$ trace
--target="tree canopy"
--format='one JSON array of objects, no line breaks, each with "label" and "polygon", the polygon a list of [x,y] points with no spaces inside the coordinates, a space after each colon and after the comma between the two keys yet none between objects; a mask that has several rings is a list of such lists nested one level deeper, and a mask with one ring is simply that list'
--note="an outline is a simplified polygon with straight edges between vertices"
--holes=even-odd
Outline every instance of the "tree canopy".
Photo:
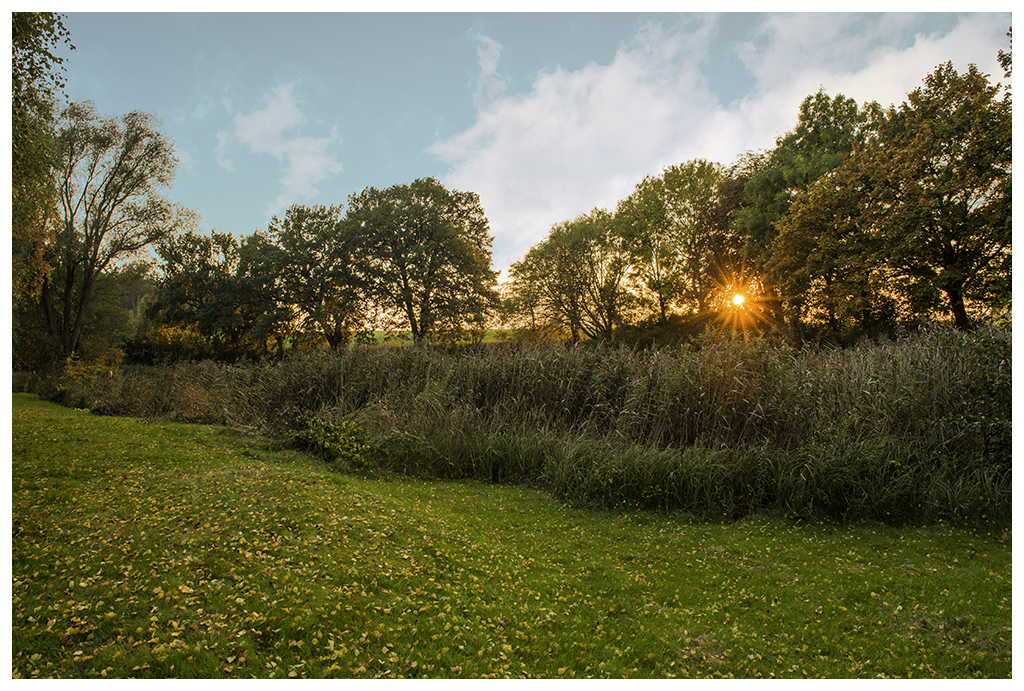
[{"label": "tree canopy", "polygon": [[715,224],[714,212],[718,204],[718,190],[723,174],[720,165],[700,159],[665,168],[660,176],[643,178],[629,197],[619,202],[615,216],[616,224],[631,258],[630,269],[631,275],[656,304],[659,323],[666,324],[670,310],[674,305],[687,312],[705,312],[723,261],[724,242]]},{"label": "tree canopy", "polygon": [[65,108],[58,125],[59,165],[57,174],[59,224],[47,257],[53,272],[43,283],[42,301],[54,345],[66,356],[76,352],[95,283],[100,274],[193,222],[194,214],[165,200],[161,193],[172,181],[177,162],[171,141],[157,129],[153,116],[135,111],[119,118],[100,118],[91,103],[74,103]]},{"label": "tree canopy", "polygon": [[940,66],[898,107],[892,107],[881,117],[876,133],[859,146],[834,175],[823,176],[780,225],[785,231],[775,246],[774,265],[789,272],[791,289],[806,297],[813,278],[823,279],[832,291],[828,299],[833,319],[840,302],[862,315],[882,298],[902,297],[911,314],[937,309],[942,295],[957,326],[966,329],[972,324],[965,303],[971,299],[992,304],[1008,301],[1011,251],[1011,112],[1009,95],[999,98],[1000,86],[991,84],[972,64],[962,76],[949,63]]},{"label": "tree canopy", "polygon": [[434,334],[454,333],[483,328],[489,316],[497,310],[499,302],[496,286],[497,273],[491,268],[491,239],[488,223],[478,196],[471,192],[450,191],[434,179],[427,178],[381,190],[371,187],[350,197],[344,232],[355,249],[353,257],[361,281],[371,298],[405,322],[415,342],[424,343]]},{"label": "tree canopy", "polygon": [[344,208],[340,206],[307,206],[294,205],[287,210],[283,219],[273,218],[269,227],[269,236],[275,244],[264,252],[268,263],[276,264],[284,292],[284,299],[296,309],[298,330],[320,332],[333,350],[348,342],[354,332],[364,328],[367,306],[363,282],[358,277],[353,259],[354,247],[345,235]]},{"label": "tree canopy", "polygon": [[62,43],[74,50],[60,14],[46,12],[12,12],[12,213],[13,286],[15,302],[37,297],[49,270],[44,257],[46,244],[52,240],[56,209],[56,187],[53,171],[56,166],[57,147],[55,128],[56,110],[65,85],[63,74],[63,58],[54,52]]}]

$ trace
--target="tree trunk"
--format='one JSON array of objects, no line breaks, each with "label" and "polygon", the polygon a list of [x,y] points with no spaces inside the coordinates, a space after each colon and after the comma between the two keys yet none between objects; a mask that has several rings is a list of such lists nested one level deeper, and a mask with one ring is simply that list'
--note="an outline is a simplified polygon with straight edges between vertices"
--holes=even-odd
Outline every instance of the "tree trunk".
[{"label": "tree trunk", "polygon": [[74,325],[68,340],[67,355],[73,355],[77,349],[84,323],[85,317],[85,311],[90,299],[94,280],[94,276],[92,270],[87,270],[83,278],[83,284],[81,292],[79,296]]},{"label": "tree trunk", "polygon": [[660,311],[659,324],[662,328],[666,327],[668,322],[667,317],[667,306],[665,297],[662,291],[658,290],[658,299]]},{"label": "tree trunk", "polygon": [[59,348],[62,348],[62,341],[60,333],[53,310],[52,298],[50,292],[51,283],[48,275],[44,280],[41,295],[47,323],[53,343]]},{"label": "tree trunk", "polygon": [[966,311],[962,291],[962,284],[958,282],[944,289],[948,297],[951,309],[953,313],[955,326],[962,331],[970,331],[973,327],[972,323]]}]

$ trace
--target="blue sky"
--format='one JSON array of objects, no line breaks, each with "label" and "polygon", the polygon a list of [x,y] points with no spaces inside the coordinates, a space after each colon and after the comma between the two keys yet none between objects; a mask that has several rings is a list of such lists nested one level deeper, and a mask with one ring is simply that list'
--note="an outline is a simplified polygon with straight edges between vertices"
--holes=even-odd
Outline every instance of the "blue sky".
[{"label": "blue sky", "polygon": [[770,148],[776,137],[795,126],[800,100],[823,87],[828,93],[898,105],[940,63],[951,60],[959,71],[974,62],[995,81],[1003,77],[995,56],[1008,46],[1009,13],[953,14],[774,14],[389,12],[385,13],[135,13],[71,11],[66,22],[76,49],[66,60],[69,98],[92,101],[106,116],[140,110],[156,114],[182,160],[169,198],[200,213],[202,229],[248,235],[293,204],[344,204],[350,194],[433,175],[450,188],[478,192],[490,222],[495,268],[503,270],[545,236],[552,225],[599,207],[612,209],[642,177],[690,159],[704,158],[728,165],[745,151]]}]

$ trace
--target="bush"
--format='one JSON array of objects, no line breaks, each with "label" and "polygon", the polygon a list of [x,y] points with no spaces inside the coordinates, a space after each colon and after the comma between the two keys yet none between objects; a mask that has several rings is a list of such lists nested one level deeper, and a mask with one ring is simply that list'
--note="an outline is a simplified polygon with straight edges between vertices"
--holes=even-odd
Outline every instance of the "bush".
[{"label": "bush", "polygon": [[357,423],[347,420],[337,423],[315,417],[306,419],[303,427],[291,433],[291,438],[297,446],[324,459],[339,470],[353,470],[362,471],[376,468],[376,463],[369,454],[364,431]]},{"label": "bush", "polygon": [[104,358],[89,360],[69,359],[52,361],[40,374],[34,385],[35,391],[40,397],[68,407],[87,409],[91,408],[98,395],[119,373],[120,357],[116,354]]}]

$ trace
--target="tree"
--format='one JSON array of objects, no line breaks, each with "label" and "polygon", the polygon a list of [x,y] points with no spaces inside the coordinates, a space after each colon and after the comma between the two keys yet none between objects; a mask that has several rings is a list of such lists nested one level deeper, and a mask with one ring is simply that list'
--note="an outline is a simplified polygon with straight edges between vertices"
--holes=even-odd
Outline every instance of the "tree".
[{"label": "tree", "polygon": [[513,264],[510,271],[513,295],[519,297],[520,308],[530,309],[549,325],[559,325],[568,329],[574,342],[584,335],[592,338],[611,338],[615,328],[623,322],[625,313],[630,307],[630,295],[626,286],[629,262],[622,238],[613,229],[613,216],[605,210],[595,209],[590,213],[553,226],[546,239],[532,248],[522,260]]},{"label": "tree", "polygon": [[1011,268],[1012,120],[1010,95],[994,84],[972,64],[962,76],[948,62],[936,68],[899,108],[889,108],[880,126],[877,141],[860,159],[874,182],[866,215],[885,247],[885,262],[900,276],[903,293],[916,297],[922,308],[943,294],[957,326],[963,330],[972,326],[965,302],[970,299],[984,300],[994,284],[1008,286]]},{"label": "tree", "polygon": [[61,74],[63,58],[55,54],[55,50],[62,42],[74,51],[62,15],[45,12],[13,12],[12,17],[12,204],[13,296],[16,303],[38,297],[44,278],[50,272],[43,255],[53,236],[53,222],[56,216],[56,187],[53,175],[56,155],[55,111],[59,93],[63,93],[65,83]]},{"label": "tree", "polygon": [[275,254],[286,300],[296,308],[300,330],[321,332],[333,350],[348,342],[354,330],[364,325],[365,296],[353,262],[353,248],[343,229],[343,207],[307,206],[293,205],[286,212],[284,219],[272,218],[268,233],[276,241]]},{"label": "tree", "polygon": [[710,296],[722,285],[722,266],[724,239],[713,227],[713,218],[717,203],[718,186],[722,178],[722,170],[718,164],[701,159],[666,168],[663,175],[667,209],[678,245],[681,269],[677,300],[688,310],[703,313],[708,309]]},{"label": "tree", "polygon": [[76,353],[97,278],[106,270],[120,261],[132,258],[154,243],[169,237],[180,228],[193,222],[194,214],[167,201],[158,193],[171,183],[177,161],[171,141],[155,128],[154,119],[148,114],[133,112],[119,118],[99,118],[90,102],[69,105],[61,116],[58,132],[59,151],[58,184],[59,227],[47,256],[55,274],[43,280],[42,303],[54,346],[66,357]]},{"label": "tree", "polygon": [[973,64],[962,76],[948,63],[940,66],[899,106],[885,112],[876,129],[834,173],[822,177],[793,204],[788,216],[778,223],[781,232],[773,243],[772,264],[779,274],[788,275],[788,288],[803,301],[809,299],[824,307],[834,327],[844,313],[862,321],[893,313],[894,297],[900,297],[912,316],[926,315],[938,307],[943,296],[958,328],[969,329],[968,299],[992,305],[1008,300],[1011,265],[1011,106],[1008,93],[999,99],[1000,86],[992,86]]},{"label": "tree", "polygon": [[163,278],[147,311],[147,317],[154,323],[191,331],[205,339],[209,346],[199,354],[228,359],[266,353],[268,338],[277,338],[279,351],[283,349],[283,332],[291,320],[290,307],[281,300],[283,292],[278,285],[276,272],[280,265],[276,262],[266,263],[264,258],[273,256],[273,246],[266,237],[256,233],[240,242],[231,234],[213,231],[209,236],[190,231],[184,234],[164,240],[157,247]]},{"label": "tree", "polygon": [[147,307],[147,317],[156,323],[194,330],[205,337],[236,342],[242,334],[236,329],[231,329],[230,322],[235,313],[234,301],[236,297],[234,287],[227,285],[237,270],[239,261],[237,240],[231,234],[214,231],[208,236],[191,230],[182,234],[166,238],[156,244],[156,252],[160,259],[159,269],[162,276],[153,299]]},{"label": "tree", "polygon": [[807,97],[802,102],[796,128],[776,140],[776,146],[756,168],[745,187],[747,203],[736,215],[735,229],[746,238],[746,252],[754,270],[760,272],[769,303],[777,298],[788,304],[791,327],[798,327],[798,316],[803,308],[797,296],[787,295],[775,296],[781,279],[770,271],[771,247],[778,232],[777,223],[788,211],[792,202],[822,175],[838,166],[874,128],[882,110],[873,102],[859,108],[854,100],[839,94],[832,99],[824,90]]},{"label": "tree", "polygon": [[631,195],[619,203],[616,213],[616,225],[629,252],[633,280],[651,296],[656,304],[659,324],[666,325],[670,308],[675,304],[688,312],[704,313],[709,305],[709,298],[723,282],[729,230],[717,228],[718,192],[724,173],[718,164],[699,159],[665,168],[660,176],[643,178]]},{"label": "tree", "polygon": [[677,297],[682,272],[680,243],[672,223],[666,200],[665,180],[661,177],[646,176],[628,197],[619,202],[615,217],[618,230],[631,257],[630,265],[633,280],[655,302],[659,323],[663,326],[667,323],[670,307]]},{"label": "tree", "polygon": [[580,262],[578,250],[563,242],[553,242],[549,234],[548,238],[532,247],[523,258],[511,265],[509,282],[507,288],[509,297],[506,303],[510,322],[518,325],[536,336],[553,332],[557,334],[567,329],[573,342],[579,342],[583,329],[584,311],[582,303],[583,291],[577,282],[582,273],[577,267]]},{"label": "tree", "polygon": [[287,260],[282,251],[268,236],[259,231],[243,238],[238,248],[238,265],[233,281],[229,282],[238,297],[236,310],[248,320],[246,337],[256,345],[260,351],[266,352],[268,340],[272,339],[276,342],[278,354],[283,356],[285,349],[285,339],[295,332],[294,326],[297,308],[288,293],[285,279],[289,271]]},{"label": "tree", "polygon": [[837,168],[823,175],[792,203],[788,212],[777,223],[778,233],[773,241],[767,267],[778,279],[784,293],[793,297],[792,304],[798,307],[797,325],[809,321],[824,322],[835,336],[851,329],[894,326],[897,307],[892,297],[891,274],[879,259],[880,244],[863,218],[864,200],[870,195],[871,182],[859,165],[859,157],[853,156]]},{"label": "tree", "polygon": [[562,260],[558,271],[570,277],[577,293],[577,300],[580,310],[580,327],[589,337],[611,339],[616,326],[622,323],[629,301],[626,283],[629,267],[629,260],[621,238],[614,231],[612,215],[603,209],[595,209],[589,213],[553,227],[548,240],[558,248]]},{"label": "tree", "polygon": [[[121,360],[121,350],[125,341],[132,338],[139,324],[139,306],[152,289],[147,274],[150,267],[146,262],[137,261],[118,266],[103,272],[96,278],[92,298],[84,315],[82,334],[76,355],[84,359],[101,359],[110,364]],[[13,304],[13,322],[19,325],[14,341],[12,353],[15,369],[37,371],[51,365],[54,356],[52,339],[45,315],[38,302],[29,301]],[[63,273],[57,272],[53,277],[55,281],[61,280]],[[59,292],[63,287],[58,283],[53,287]]]},{"label": "tree", "polygon": [[381,190],[371,187],[351,196],[344,224],[344,233],[354,249],[354,261],[369,297],[397,314],[408,325],[414,342],[425,345],[436,332],[483,329],[488,318],[500,306],[496,286],[497,273],[491,269],[491,238],[486,217],[475,192],[449,191],[432,177]]}]

